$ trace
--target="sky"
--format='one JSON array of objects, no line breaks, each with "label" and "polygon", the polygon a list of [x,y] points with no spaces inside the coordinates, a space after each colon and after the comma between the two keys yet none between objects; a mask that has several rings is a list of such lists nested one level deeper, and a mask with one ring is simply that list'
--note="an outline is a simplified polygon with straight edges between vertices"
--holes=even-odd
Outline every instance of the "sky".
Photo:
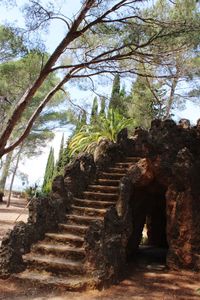
[{"label": "sky", "polygon": [[[20,164],[20,172],[28,173],[29,181],[28,185],[32,185],[35,183],[42,184],[42,180],[44,173],[50,147],[54,147],[55,151],[55,155],[57,158],[59,147],[63,132],[61,129],[55,132],[55,137],[53,141],[48,144],[41,156],[32,159],[26,160]],[[61,40],[64,35],[65,31],[65,27],[63,22],[58,21],[54,21],[50,27],[48,34],[44,36],[45,42],[48,52],[52,52],[56,47]],[[9,22],[13,23],[19,26],[23,26],[24,22],[21,13],[17,7],[12,7],[8,10],[4,9],[0,7],[0,23]],[[194,125],[199,117],[200,119],[200,107],[195,105],[192,103],[187,103],[186,110],[180,111],[176,111],[176,115],[175,118],[177,121],[181,118],[188,118]],[[77,12],[80,7],[80,0],[55,0],[54,3],[59,7],[60,3],[64,3],[65,14],[71,17]],[[70,87],[69,90],[72,99],[81,99],[82,103],[93,99],[94,95],[90,92],[85,92],[81,91],[76,87]],[[18,189],[21,188],[21,183],[20,179],[16,179],[14,185],[14,189]],[[64,131],[65,135],[65,141],[70,133],[66,128]],[[110,87],[104,87],[104,92],[109,93],[110,91]],[[25,0],[16,1],[19,5],[23,4]],[[7,186],[10,185],[8,181]]]}]

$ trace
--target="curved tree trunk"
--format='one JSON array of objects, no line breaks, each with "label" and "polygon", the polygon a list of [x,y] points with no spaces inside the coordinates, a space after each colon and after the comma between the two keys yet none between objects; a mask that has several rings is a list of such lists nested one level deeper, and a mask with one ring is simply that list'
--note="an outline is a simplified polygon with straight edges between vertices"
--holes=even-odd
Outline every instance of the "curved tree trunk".
[{"label": "curved tree trunk", "polygon": [[[84,19],[87,13],[94,5],[96,1],[94,0],[88,0],[84,2],[84,3],[81,9],[74,20],[69,28],[69,30],[66,35],[63,39],[49,58],[44,67],[41,71],[40,74],[33,84],[27,89],[17,104],[12,114],[8,119],[4,130],[0,135],[0,158],[6,153],[5,151],[6,145],[17,123],[21,118],[25,109],[26,109],[31,102],[33,97],[37,91],[41,86],[45,80],[52,71],[52,68],[56,63],[59,58],[63,53],[69,44],[77,38],[82,35],[84,28],[81,30],[77,30]],[[93,22],[92,21],[90,25],[84,26],[86,31],[88,27],[92,26]]]}]

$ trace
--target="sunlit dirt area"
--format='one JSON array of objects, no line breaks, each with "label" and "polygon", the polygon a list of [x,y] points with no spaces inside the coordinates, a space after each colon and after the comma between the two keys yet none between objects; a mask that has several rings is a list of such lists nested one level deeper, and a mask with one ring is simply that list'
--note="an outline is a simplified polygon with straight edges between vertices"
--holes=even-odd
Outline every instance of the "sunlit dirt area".
[{"label": "sunlit dirt area", "polygon": [[28,215],[28,209],[26,208],[27,202],[27,200],[26,199],[18,198],[11,198],[11,203],[9,207],[6,206],[7,199],[8,198],[4,197],[3,203],[0,203],[0,243],[1,245],[1,241],[7,230],[12,229],[15,223],[15,221],[22,221],[26,222]]},{"label": "sunlit dirt area", "polygon": [[42,291],[35,289],[30,289],[25,287],[18,287],[9,279],[0,281],[0,300],[12,300],[10,299],[18,300],[43,300],[47,299],[56,300],[63,300],[67,299],[76,300],[101,300],[116,299],[121,300],[138,299],[136,300],[145,299],[163,299],[167,300],[176,299],[183,299],[187,300],[192,299],[200,299],[200,296],[197,291],[200,285],[200,279],[199,274],[195,274],[187,271],[183,272],[155,271],[140,269],[142,270],[134,270],[134,266],[130,265],[127,274],[127,278],[120,283],[102,291],[91,291],[79,293],[61,292],[49,290]]}]

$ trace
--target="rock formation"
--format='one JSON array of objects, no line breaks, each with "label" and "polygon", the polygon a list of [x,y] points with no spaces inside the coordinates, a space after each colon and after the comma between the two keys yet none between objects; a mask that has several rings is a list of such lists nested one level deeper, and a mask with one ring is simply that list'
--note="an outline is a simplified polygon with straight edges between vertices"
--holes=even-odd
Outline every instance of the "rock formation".
[{"label": "rock formation", "polygon": [[[194,270],[200,270],[200,135],[200,121],[193,128],[188,120],[182,119],[177,126],[173,120],[160,121],[154,120],[149,131],[145,131],[140,128],[136,129],[133,137],[128,138],[126,129],[118,135],[118,142],[114,143],[104,140],[95,151],[94,156],[87,154],[81,155],[72,163],[66,166],[64,177],[60,176],[55,178],[51,197],[47,199],[37,199],[30,207],[30,216],[27,224],[20,223],[4,238],[0,252],[0,271],[3,276],[22,271],[28,263],[28,271],[17,276],[26,279],[36,269],[54,272],[57,277],[57,283],[71,289],[99,286],[105,286],[120,279],[126,267],[128,257],[133,257],[140,243],[144,225],[146,224],[149,244],[161,247],[168,247],[167,264],[170,268],[190,268]],[[66,278],[61,280],[61,276],[67,276],[68,272],[73,275],[80,274],[90,275],[94,279],[93,283],[87,284],[81,282],[69,285]],[[59,266],[61,252],[65,270]],[[54,264],[48,261],[48,255],[55,257]],[[51,243],[52,239],[56,240],[56,252]],[[68,234],[73,228],[73,242],[72,236]],[[67,261],[66,256],[73,260]],[[39,276],[38,282],[43,279]]]}]

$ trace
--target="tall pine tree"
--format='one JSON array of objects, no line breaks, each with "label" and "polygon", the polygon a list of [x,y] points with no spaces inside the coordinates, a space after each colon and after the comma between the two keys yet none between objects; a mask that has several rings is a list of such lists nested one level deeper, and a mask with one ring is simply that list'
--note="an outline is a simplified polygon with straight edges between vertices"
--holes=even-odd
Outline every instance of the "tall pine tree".
[{"label": "tall pine tree", "polygon": [[[127,112],[129,117],[134,118],[137,126],[141,126],[148,129],[150,126],[152,120],[157,117],[160,117],[162,112],[161,109],[163,108],[159,107],[157,102],[156,104],[156,100],[151,90],[148,86],[145,77],[138,76],[136,80],[132,85],[131,92],[129,97],[129,101],[127,107]],[[157,92],[158,94],[157,88],[159,87],[155,84],[151,86],[155,89],[156,94]]]},{"label": "tall pine tree", "polygon": [[44,180],[42,188],[42,192],[47,193],[49,193],[51,191],[53,178],[54,176],[54,170],[55,166],[54,159],[54,151],[52,147],[51,148],[49,154],[45,171]]}]

